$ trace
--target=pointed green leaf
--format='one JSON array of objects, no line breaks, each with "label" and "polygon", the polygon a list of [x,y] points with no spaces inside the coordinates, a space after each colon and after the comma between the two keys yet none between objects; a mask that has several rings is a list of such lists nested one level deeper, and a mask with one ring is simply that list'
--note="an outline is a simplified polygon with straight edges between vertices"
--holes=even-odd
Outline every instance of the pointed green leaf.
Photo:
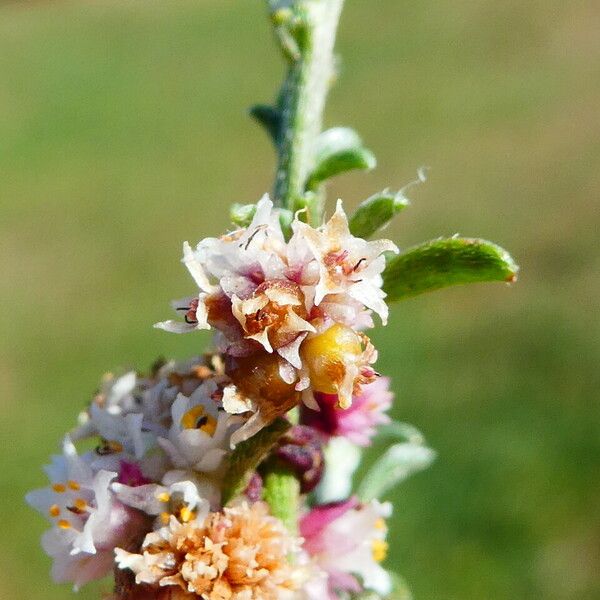
[{"label": "pointed green leaf", "polygon": [[258,104],[251,107],[249,111],[250,115],[260,124],[262,125],[271,138],[276,147],[278,145],[281,128],[281,115],[278,109],[269,105]]},{"label": "pointed green leaf", "polygon": [[425,443],[425,439],[422,433],[417,428],[410,424],[396,421],[391,422],[380,426],[377,431],[377,441],[385,439],[391,439],[395,441],[400,441],[423,445]]},{"label": "pointed green leaf", "polygon": [[378,230],[385,227],[397,213],[411,204],[405,193],[410,189],[426,181],[427,167],[420,167],[417,171],[417,178],[403,187],[397,193],[386,189],[372,196],[360,204],[354,214],[350,217],[349,224],[350,231],[357,237],[368,238]]},{"label": "pointed green leaf", "polygon": [[382,496],[413,474],[426,468],[432,463],[435,457],[435,452],[431,449],[420,444],[400,443],[389,447],[383,455],[374,463],[361,480],[358,490],[358,495],[361,500],[368,501]]},{"label": "pointed green leaf", "polygon": [[252,473],[264,459],[283,434],[287,432],[291,425],[288,421],[282,418],[278,418],[272,423],[248,439],[236,446],[229,459],[229,466],[225,476],[222,488],[222,503],[225,504],[243,492],[247,486]]},{"label": "pointed green leaf", "polygon": [[388,296],[387,301],[397,301],[426,292],[449,286],[475,282],[496,281],[515,282],[517,277],[518,267],[508,252],[493,243],[479,239],[453,237],[451,238],[433,240],[407,250],[399,255],[390,258],[383,275],[384,282],[383,287]]},{"label": "pointed green leaf", "polygon": [[306,186],[308,190],[315,190],[320,183],[329,178],[344,172],[355,169],[363,169],[368,170],[376,167],[376,159],[372,152],[365,147],[357,133],[349,128],[337,127],[325,131],[318,137],[315,158],[315,166],[308,179]]},{"label": "pointed green leaf", "polygon": [[380,229],[387,225],[395,215],[409,205],[409,201],[401,191],[395,193],[386,189],[370,197],[361,203],[349,220],[349,227],[351,232],[354,236],[367,239]]}]

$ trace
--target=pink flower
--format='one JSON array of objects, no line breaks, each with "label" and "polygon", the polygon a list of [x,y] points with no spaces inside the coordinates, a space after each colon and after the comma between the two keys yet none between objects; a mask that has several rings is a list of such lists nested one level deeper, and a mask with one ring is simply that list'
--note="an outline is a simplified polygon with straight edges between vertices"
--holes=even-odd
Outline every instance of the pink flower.
[{"label": "pink flower", "polygon": [[387,529],[384,519],[391,515],[391,507],[389,503],[382,504],[375,500],[367,504],[360,504],[356,498],[351,498],[345,501],[316,507],[301,518],[299,525],[300,533],[304,539],[304,549],[319,568],[328,574],[329,600],[339,600],[338,592],[359,593],[365,588],[373,590],[386,596],[391,590],[391,582],[388,574],[379,563],[385,559],[387,548],[385,540]]},{"label": "pink flower", "polygon": [[303,412],[303,422],[319,430],[329,436],[341,436],[360,446],[368,446],[376,432],[376,426],[390,422],[389,416],[384,413],[392,406],[393,394],[389,389],[390,378],[380,377],[373,382],[362,386],[360,394],[353,397],[352,404],[349,408],[343,409],[338,406],[338,395],[317,393],[315,396],[320,408],[320,412],[304,407]]}]

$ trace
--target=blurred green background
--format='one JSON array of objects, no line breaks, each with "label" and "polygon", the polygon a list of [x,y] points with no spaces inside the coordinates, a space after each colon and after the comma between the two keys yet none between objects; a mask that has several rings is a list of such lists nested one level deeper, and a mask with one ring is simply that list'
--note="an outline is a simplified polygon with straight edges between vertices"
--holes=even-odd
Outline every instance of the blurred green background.
[{"label": "blurred green background", "polygon": [[[600,595],[600,429],[598,405],[600,342],[597,295],[600,291],[598,240],[600,177],[600,4],[591,0],[452,0],[348,0],[340,31],[341,77],[330,98],[326,123],[355,126],[380,159],[377,171],[335,179],[329,191],[351,206],[385,186],[397,188],[414,178],[418,166],[430,165],[430,180],[411,193],[413,204],[387,232],[402,246],[453,233],[489,238],[509,248],[523,268],[517,286],[488,284],[439,292],[395,306],[389,327],[374,336],[381,349],[380,370],[393,376],[397,397],[393,415],[420,427],[439,454],[436,464],[396,491],[390,562],[407,577],[417,600],[599,599]],[[150,324],[169,315],[168,300],[190,293],[194,285],[179,262],[182,239],[193,241],[226,229],[229,203],[254,201],[271,186],[273,154],[267,137],[245,116],[250,103],[272,99],[283,71],[259,0],[66,1],[0,3],[0,393],[1,475],[0,598],[71,598],[70,588],[49,585],[48,563],[37,543],[45,522],[22,503],[25,491],[46,482],[40,468],[94,390],[102,373],[123,366],[147,367],[157,355],[182,357],[200,351],[208,337],[174,336],[153,330]],[[96,587],[82,590],[80,599],[98,598]]]}]

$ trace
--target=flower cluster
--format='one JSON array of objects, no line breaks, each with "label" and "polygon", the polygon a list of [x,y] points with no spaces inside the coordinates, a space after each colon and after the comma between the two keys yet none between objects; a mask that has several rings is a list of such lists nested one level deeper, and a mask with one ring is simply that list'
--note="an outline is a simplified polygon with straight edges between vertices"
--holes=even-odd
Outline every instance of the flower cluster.
[{"label": "flower cluster", "polygon": [[296,217],[293,222],[291,238],[286,241],[278,213],[267,196],[258,202],[256,212],[250,225],[221,237],[202,240],[194,250],[185,242],[183,261],[199,288],[199,295],[172,303],[176,310],[184,313],[184,320],[158,323],[157,327],[178,333],[211,328],[216,330],[216,346],[224,357],[226,372],[244,398],[240,410],[246,412],[250,406],[255,415],[235,441],[245,439],[301,401],[309,407],[318,409],[317,394],[335,395],[337,404],[344,409],[351,406],[353,395],[359,394],[362,386],[375,381],[377,375],[372,366],[378,354],[363,330],[373,326],[372,312],[377,313],[385,325],[388,314],[381,274],[385,266],[384,252],[398,252],[390,240],[365,241],[352,235],[340,200],[331,220],[316,229]]},{"label": "flower cluster", "polygon": [[[148,374],[107,375],[73,430],[64,438],[62,455],[54,457],[47,469],[50,486],[30,493],[26,500],[51,521],[42,546],[53,559],[53,578],[79,586],[115,570],[115,600],[146,598],[202,598],[206,600],[336,600],[371,589],[382,597],[390,592],[390,578],[380,563],[385,558],[388,504],[348,497],[337,503],[319,502],[318,484],[327,466],[325,450],[333,440],[343,438],[355,446],[369,446],[378,425],[385,423],[392,398],[387,378],[380,378],[373,368],[377,353],[364,331],[373,325],[372,312],[386,322],[387,310],[381,285],[386,253],[397,248],[387,240],[369,242],[351,235],[341,202],[329,221],[315,229],[296,216],[286,237],[270,199],[259,201],[251,224],[216,239],[203,239],[194,250],[186,242],[183,260],[199,288],[198,295],[173,303],[183,318],[158,324],[160,328],[177,332],[214,329],[214,352],[182,363],[158,362]],[[297,478],[302,495],[301,512],[295,525],[281,520],[269,490],[269,470],[273,465]],[[286,433],[266,446],[259,432],[276,420],[285,424]],[[240,485],[231,485],[237,468],[247,463]],[[294,426],[288,421],[290,410],[295,408]],[[95,449],[78,452],[77,445]]]}]

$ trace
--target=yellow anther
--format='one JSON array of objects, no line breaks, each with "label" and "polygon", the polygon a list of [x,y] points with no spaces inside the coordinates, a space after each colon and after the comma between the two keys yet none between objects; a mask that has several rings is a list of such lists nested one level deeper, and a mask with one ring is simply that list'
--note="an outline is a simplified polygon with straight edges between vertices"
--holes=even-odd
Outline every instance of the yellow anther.
[{"label": "yellow anther", "polygon": [[62,519],[57,522],[58,527],[59,527],[62,529],[67,529],[71,528],[71,526],[70,522],[64,519]]},{"label": "yellow anther", "polygon": [[66,491],[66,487],[64,484],[58,483],[56,483],[52,485],[52,489],[57,493],[63,493]]},{"label": "yellow anther", "polygon": [[50,506],[49,511],[50,516],[55,518],[56,517],[60,514],[60,507],[56,504],[52,504],[54,505]]},{"label": "yellow anther", "polygon": [[78,510],[85,510],[88,506],[86,501],[85,500],[81,498],[76,498],[73,504]]},{"label": "yellow anther", "polygon": [[180,519],[183,523],[186,523],[190,521],[194,516],[194,514],[192,510],[187,507],[183,506],[179,511]]},{"label": "yellow anther", "polygon": [[382,562],[387,556],[388,549],[388,545],[386,541],[379,539],[375,539],[372,543],[372,555],[374,560],[378,562]]},{"label": "yellow anther", "polygon": [[374,522],[374,527],[378,530],[383,531],[387,531],[387,526],[384,519],[383,518],[379,518]]},{"label": "yellow anther", "polygon": [[158,494],[157,498],[160,502],[164,503],[169,502],[170,498],[170,494],[167,492],[163,492],[159,494]]},{"label": "yellow anther", "polygon": [[163,524],[166,525],[169,523],[171,514],[167,512],[162,512],[160,515],[160,519]]},{"label": "yellow anther", "polygon": [[81,487],[79,483],[73,480],[69,480],[68,483],[68,487],[72,490],[76,491],[80,490],[80,486]]},{"label": "yellow anther", "polygon": [[201,405],[197,405],[187,411],[182,417],[180,422],[182,427],[185,429],[199,429],[211,436],[213,436],[216,430],[217,425],[217,421],[213,416],[205,414],[205,408]]},{"label": "yellow anther", "polygon": [[123,445],[117,441],[111,440],[112,441],[107,441],[106,445],[109,450],[114,453],[119,453],[123,451]]}]

